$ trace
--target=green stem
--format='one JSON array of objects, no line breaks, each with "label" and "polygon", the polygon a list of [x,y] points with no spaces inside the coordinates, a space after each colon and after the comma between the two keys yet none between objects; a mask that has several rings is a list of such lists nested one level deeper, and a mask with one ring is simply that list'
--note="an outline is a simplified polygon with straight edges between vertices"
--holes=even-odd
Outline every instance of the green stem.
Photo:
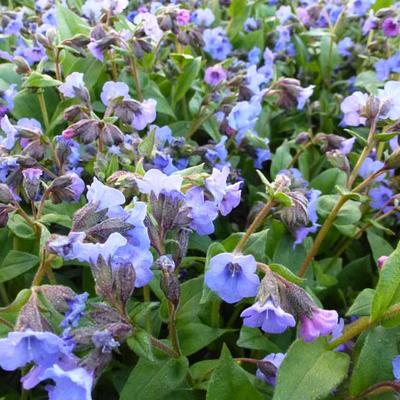
[{"label": "green stem", "polygon": [[48,272],[49,267],[51,268],[50,264],[50,260],[47,258],[47,254],[45,249],[43,249],[40,264],[38,269],[34,277],[32,282],[32,286],[39,286],[43,280],[43,279]]},{"label": "green stem", "polygon": [[169,329],[169,333],[170,339],[172,343],[174,351],[179,355],[181,354],[177,332],[176,325],[176,308],[174,304],[168,301],[169,319],[168,325]]},{"label": "green stem", "polygon": [[132,77],[134,81],[137,96],[140,102],[143,102],[144,98],[142,92],[140,81],[138,76],[138,72],[136,60],[134,56],[130,56],[129,59],[130,66]]},{"label": "green stem", "polygon": [[179,354],[173,349],[166,345],[162,342],[156,338],[152,336],[150,336],[150,341],[152,345],[165,353],[172,357],[177,358],[179,357]]},{"label": "green stem", "polygon": [[4,283],[0,283],[0,296],[2,300],[2,301],[5,306],[9,304],[10,302]]},{"label": "green stem", "polygon": [[395,381],[383,381],[385,382],[380,382],[371,386],[360,393],[359,395],[355,396],[351,396],[346,399],[348,400],[362,400],[370,397],[392,392],[399,393],[400,391],[400,383]]},{"label": "green stem", "polygon": [[43,119],[44,125],[46,129],[47,130],[49,126],[49,118],[46,106],[44,95],[43,93],[44,93],[43,89],[38,89],[37,92],[39,102],[42,115]]},{"label": "green stem", "polygon": [[256,217],[246,231],[244,235],[239,242],[234,250],[234,253],[239,253],[243,250],[244,246],[250,237],[262,223],[272,208],[275,204],[274,200],[269,200],[264,206]]}]

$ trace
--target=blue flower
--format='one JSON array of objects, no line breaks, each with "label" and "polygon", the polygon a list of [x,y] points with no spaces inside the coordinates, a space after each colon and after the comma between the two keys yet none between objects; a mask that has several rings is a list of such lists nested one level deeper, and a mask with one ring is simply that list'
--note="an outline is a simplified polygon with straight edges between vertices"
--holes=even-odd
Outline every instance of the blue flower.
[{"label": "blue flower", "polygon": [[400,51],[398,51],[390,57],[387,61],[389,65],[391,71],[396,73],[400,73]]},{"label": "blue flower", "polygon": [[259,47],[254,47],[248,54],[248,60],[251,65],[257,65],[260,61],[261,51]]},{"label": "blue flower", "polygon": [[392,199],[394,195],[393,190],[382,184],[381,185],[373,188],[369,190],[369,195],[371,199],[370,202],[370,206],[374,209],[381,210],[385,213],[389,211],[393,208]]},{"label": "blue flower", "polygon": [[354,43],[350,37],[346,37],[339,41],[337,45],[337,46],[339,54],[343,56],[344,57],[350,57],[352,53],[351,53],[350,49],[351,50],[354,44]]},{"label": "blue flower", "polygon": [[95,177],[94,176],[92,184],[88,187],[87,196],[87,200],[97,204],[97,212],[105,209],[113,210],[112,209],[119,206],[125,202],[125,197],[122,192],[116,189],[106,186]]},{"label": "blue flower", "polygon": [[[374,160],[370,157],[367,157],[361,166],[359,170],[359,176],[360,176],[365,179],[382,168],[386,165],[382,162],[378,160]],[[376,182],[380,182],[385,179],[385,175],[383,174],[379,176],[374,180]]]},{"label": "blue flower", "polygon": [[262,109],[260,104],[256,101],[253,102],[243,101],[236,104],[232,109],[228,116],[228,121],[229,127],[235,130],[239,133],[239,137],[242,137],[246,130],[253,130],[257,122],[259,114],[260,114]]},{"label": "blue flower", "polygon": [[206,27],[210,26],[213,23],[215,19],[213,12],[208,8],[204,8],[206,9],[200,9],[194,10],[191,14],[191,19],[196,25]]},{"label": "blue flower", "polygon": [[51,379],[54,383],[54,385],[46,385],[45,389],[47,390],[49,396],[49,400],[92,400],[91,392],[93,384],[93,374],[81,367],[68,370],[62,369],[59,365],[55,364],[50,368],[46,369],[40,376],[41,380]]},{"label": "blue flower", "polygon": [[213,221],[217,218],[218,214],[218,209],[214,202],[204,199],[204,193],[201,187],[193,187],[187,191],[185,199],[185,203],[190,209],[189,216],[191,219],[190,227],[194,230],[200,235],[208,235],[214,232],[214,228]]},{"label": "blue flower", "polygon": [[0,367],[7,371],[12,371],[22,367],[30,363],[34,363],[41,366],[51,366],[64,357],[70,354],[69,349],[65,344],[61,338],[50,332],[35,332],[31,330],[21,332],[10,332],[6,338],[0,340]]},{"label": "blue flower", "polygon": [[296,322],[293,316],[282,309],[279,305],[276,305],[270,296],[263,304],[259,300],[250,307],[245,309],[241,314],[241,317],[244,318],[243,324],[246,326],[255,328],[260,326],[263,332],[276,334],[284,332],[287,328],[296,326]]},{"label": "blue flower", "polygon": [[112,349],[113,349],[119,346],[119,342],[115,340],[112,336],[111,332],[106,329],[102,331],[97,331],[93,334],[92,339],[92,341],[96,348],[100,349],[104,353],[111,353]]},{"label": "blue flower", "polygon": [[3,146],[8,150],[11,150],[15,145],[17,138],[18,132],[17,130],[10,122],[7,115],[5,115],[0,121],[0,127],[6,135],[6,137],[1,139],[0,143]]},{"label": "blue flower", "polygon": [[65,97],[70,98],[81,97],[80,95],[83,91],[87,91],[85,84],[83,80],[83,73],[73,72],[65,78],[65,83],[61,84],[58,89]]},{"label": "blue flower", "polygon": [[211,164],[212,165],[221,168],[221,169],[227,164],[228,152],[225,146],[225,144],[227,140],[227,136],[222,136],[220,142],[218,142],[215,146],[211,147],[206,150],[205,157]]},{"label": "blue flower", "polygon": [[86,307],[86,302],[88,298],[89,294],[85,292],[76,296],[71,300],[66,300],[69,308],[67,312],[64,317],[63,321],[61,322],[60,327],[64,329],[70,327],[76,327],[83,316],[84,315],[84,311]]},{"label": "blue flower", "polygon": [[151,169],[145,173],[145,175],[141,178],[137,178],[136,181],[138,188],[141,193],[148,194],[152,193],[158,198],[161,193],[166,194],[173,192],[180,192],[181,187],[183,178],[177,175],[172,175],[168,176],[159,170],[155,169]]},{"label": "blue flower", "polygon": [[389,60],[381,59],[374,64],[374,66],[376,73],[377,79],[384,81],[388,79],[391,71],[391,65]]},{"label": "blue flower", "polygon": [[398,356],[397,356],[392,360],[393,374],[396,380],[400,380],[400,355]]},{"label": "blue flower", "polygon": [[[266,368],[262,371],[258,368],[255,375],[260,379],[265,381],[271,385],[276,385],[276,378],[279,368],[283,361],[286,356],[286,354],[280,353],[272,353],[267,356],[263,358],[261,362],[266,362],[272,365],[273,368]],[[267,375],[266,376],[266,371],[271,372]]]},{"label": "blue flower", "polygon": [[227,37],[223,28],[218,27],[213,29],[206,29],[203,34],[203,37],[205,44],[204,50],[211,55],[212,58],[220,61],[225,60],[231,51],[232,50],[232,46]]},{"label": "blue flower", "polygon": [[237,182],[231,185],[227,185],[227,179],[230,172],[229,168],[225,166],[221,171],[215,168],[214,167],[210,177],[206,178],[205,182],[205,186],[210,193],[212,194],[214,202],[223,216],[228,215],[233,209],[239,205],[241,197],[241,191],[240,189],[241,183]]},{"label": "blue flower", "polygon": [[227,303],[235,303],[247,297],[252,297],[256,295],[260,281],[256,271],[256,261],[252,255],[245,255],[230,253],[221,253],[211,258],[210,263],[210,268],[205,275],[205,284]]},{"label": "blue flower", "polygon": [[125,99],[129,98],[129,86],[122,82],[118,82],[108,81],[103,86],[102,91],[100,95],[101,100],[105,106],[108,106],[111,101],[117,98],[121,97]]}]

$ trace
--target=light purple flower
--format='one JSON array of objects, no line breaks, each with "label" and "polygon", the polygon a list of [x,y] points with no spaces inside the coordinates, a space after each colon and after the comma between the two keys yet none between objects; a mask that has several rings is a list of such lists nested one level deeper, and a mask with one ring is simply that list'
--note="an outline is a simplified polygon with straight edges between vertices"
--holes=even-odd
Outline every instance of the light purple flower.
[{"label": "light purple flower", "polygon": [[307,100],[312,96],[315,85],[311,85],[305,88],[300,87],[296,95],[297,101],[297,108],[298,110],[302,110]]},{"label": "light purple flower", "polygon": [[192,20],[196,25],[206,27],[210,26],[214,21],[215,19],[213,12],[208,8],[203,9],[199,8],[201,9],[194,10],[191,15]]},{"label": "light purple flower", "polygon": [[276,378],[279,368],[283,361],[286,356],[286,354],[280,353],[272,353],[270,354],[261,360],[263,361],[272,364],[273,368],[271,368],[271,373],[267,375],[259,369],[257,369],[256,374],[256,376],[260,379],[265,381],[271,385],[275,386],[276,384]]},{"label": "light purple flower", "polygon": [[210,263],[210,268],[205,275],[205,284],[227,303],[235,303],[247,297],[251,297],[256,296],[260,280],[256,272],[256,261],[252,255],[245,255],[230,253],[221,253],[211,258]]},{"label": "light purple flower", "polygon": [[71,300],[66,300],[69,308],[65,315],[63,320],[60,325],[61,328],[65,329],[69,327],[77,327],[81,318],[83,317],[86,306],[86,302],[88,298],[88,293],[84,292],[84,293],[77,295]]},{"label": "light purple flower", "polygon": [[48,242],[47,245],[54,253],[66,260],[76,259],[76,255],[74,251],[76,241],[77,242],[83,242],[86,236],[86,234],[82,232],[70,232],[68,236],[60,236],[53,239]]},{"label": "light purple flower", "polygon": [[[367,157],[361,166],[359,170],[359,176],[360,176],[365,179],[379,170],[384,167],[384,163],[378,160],[374,160],[370,157]],[[379,182],[385,179],[385,175],[383,174],[374,179],[375,182]]]},{"label": "light purple flower", "polygon": [[92,341],[95,347],[99,349],[101,349],[102,353],[111,353],[113,349],[119,347],[119,342],[115,340],[112,336],[111,332],[106,329],[104,330],[95,332],[92,337]]},{"label": "light purple flower", "polygon": [[185,198],[185,203],[190,209],[189,216],[192,220],[189,226],[194,230],[200,235],[208,235],[214,232],[214,228],[213,221],[217,218],[218,214],[218,209],[214,202],[204,199],[204,193],[201,187],[193,187],[187,191]]},{"label": "light purple flower", "polygon": [[276,12],[276,16],[278,19],[280,24],[282,25],[286,23],[293,15],[291,11],[291,7],[289,6],[280,6]]},{"label": "light purple flower", "polygon": [[334,310],[324,310],[313,306],[310,317],[303,315],[300,317],[301,323],[300,331],[300,335],[306,342],[310,342],[314,340],[320,336],[326,336],[330,334],[338,323],[338,313]]},{"label": "light purple flower", "polygon": [[29,168],[22,170],[22,174],[27,181],[31,183],[35,183],[39,181],[40,177],[43,175],[43,171],[41,169],[35,168]]},{"label": "light purple flower", "polygon": [[78,202],[85,188],[85,184],[83,180],[74,172],[69,172],[64,175],[65,176],[71,178],[71,182],[66,188],[72,196],[72,202]]},{"label": "light purple flower", "polygon": [[61,338],[50,332],[37,332],[30,330],[22,332],[10,332],[6,338],[0,339],[0,367],[7,371],[12,371],[22,367],[32,362],[41,366],[51,366],[65,356],[69,355],[69,350]]},{"label": "light purple flower", "polygon": [[393,370],[393,374],[396,380],[400,380],[400,355],[398,356],[396,356],[392,361]]},{"label": "light purple flower", "polygon": [[55,364],[50,368],[46,369],[40,376],[41,380],[51,379],[54,383],[54,385],[46,385],[45,389],[47,390],[49,396],[49,400],[92,400],[91,392],[93,384],[93,374],[89,372],[85,369],[80,367],[68,370],[64,370],[59,365]]},{"label": "light purple flower", "polygon": [[224,68],[220,67],[222,66],[217,66],[208,67],[205,72],[205,74],[204,81],[211,86],[215,86],[226,79],[227,78],[227,74]]},{"label": "light purple flower", "polygon": [[205,182],[205,186],[212,195],[215,203],[222,215],[225,216],[229,214],[233,209],[239,205],[241,197],[240,182],[235,182],[237,183],[231,185],[227,185],[227,179],[230,172],[229,167],[223,166],[222,172],[214,167],[210,177],[206,178]]},{"label": "light purple flower", "polygon": [[350,126],[354,126],[365,125],[366,121],[366,117],[360,116],[367,102],[369,96],[366,94],[358,91],[347,97],[341,102],[341,110],[344,114],[342,122],[345,125]]},{"label": "light purple flower", "polygon": [[125,197],[122,192],[116,189],[106,186],[95,177],[94,176],[92,184],[88,186],[87,199],[90,203],[91,202],[98,204],[97,211],[100,211],[106,208],[110,210],[119,206],[125,202]]},{"label": "light purple flower", "polygon": [[129,86],[122,82],[107,81],[103,86],[102,91],[100,96],[101,100],[105,106],[108,106],[111,101],[117,98],[121,97],[124,99],[128,99],[129,97]]},{"label": "light purple flower", "polygon": [[365,21],[363,25],[362,30],[363,35],[367,35],[370,31],[377,28],[379,20],[374,15],[374,14],[373,10],[370,10],[369,13],[368,17]]},{"label": "light purple flower", "polygon": [[65,78],[65,83],[61,84],[58,88],[58,89],[65,97],[69,98],[80,97],[79,95],[80,91],[85,90],[87,90],[85,86],[85,84],[83,80],[83,73],[75,72],[73,72]]},{"label": "light purple flower", "polygon": [[113,232],[107,239],[104,243],[87,243],[78,241],[74,243],[73,248],[73,253],[75,254],[75,258],[82,262],[95,263],[98,259],[100,255],[107,261],[114,255],[119,248],[125,246],[127,243],[127,239],[117,232]]},{"label": "light purple flower", "polygon": [[91,42],[87,45],[88,49],[93,56],[95,58],[99,61],[102,62],[104,61],[104,57],[103,50],[98,44],[95,40],[91,40]]},{"label": "light purple flower", "polygon": [[154,193],[154,195],[158,198],[161,193],[179,192],[180,191],[183,179],[180,175],[171,175],[169,176],[160,171],[156,169],[151,169],[145,173],[145,175],[141,178],[136,178],[137,185],[140,192],[146,194]]},{"label": "light purple flower", "polygon": [[384,266],[385,263],[389,257],[384,255],[382,256],[380,256],[377,260],[377,266],[380,271]]},{"label": "light purple flower", "polygon": [[260,327],[264,332],[269,333],[276,334],[284,332],[287,328],[296,326],[296,322],[293,316],[282,309],[279,305],[276,305],[270,296],[263,305],[259,300],[250,307],[245,309],[241,314],[241,317],[244,318],[243,323],[246,326],[255,328]]},{"label": "light purple flower", "polygon": [[381,103],[381,108],[380,119],[389,119],[395,121],[400,119],[400,82],[396,81],[389,81],[385,83],[385,84],[383,89],[378,89],[378,97]]},{"label": "light purple flower", "polygon": [[384,20],[382,24],[382,28],[385,35],[385,36],[390,37],[395,37],[399,35],[400,33],[400,26],[399,22],[394,19],[390,17]]},{"label": "light purple flower", "polygon": [[132,125],[135,129],[140,130],[144,129],[147,125],[153,122],[156,118],[156,106],[157,102],[153,99],[147,99],[140,103],[140,112],[135,113],[134,117],[132,121]]},{"label": "light purple flower", "polygon": [[6,137],[1,139],[0,143],[3,146],[8,150],[11,150],[15,145],[18,133],[17,130],[10,122],[7,115],[5,115],[0,121],[0,126],[3,131],[6,135]]},{"label": "light purple flower", "polygon": [[134,22],[135,24],[143,26],[143,29],[146,35],[150,38],[155,42],[158,43],[161,39],[163,35],[163,33],[158,24],[156,16],[149,13],[140,13],[135,17]]}]

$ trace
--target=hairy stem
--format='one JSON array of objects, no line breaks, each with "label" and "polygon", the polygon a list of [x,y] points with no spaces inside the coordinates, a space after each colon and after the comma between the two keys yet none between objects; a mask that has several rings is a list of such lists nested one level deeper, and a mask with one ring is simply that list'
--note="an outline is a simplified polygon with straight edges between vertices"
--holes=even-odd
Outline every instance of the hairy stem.
[{"label": "hairy stem", "polygon": [[130,66],[132,77],[134,81],[137,97],[141,103],[144,99],[141,87],[140,81],[138,76],[138,72],[136,60],[134,56],[130,56],[129,59]]},{"label": "hairy stem", "polygon": [[49,118],[45,101],[44,94],[42,93],[44,93],[43,89],[38,89],[37,92],[39,103],[43,119],[44,125],[46,129],[47,130],[49,126]]},{"label": "hairy stem", "polygon": [[264,206],[248,228],[245,233],[243,237],[242,237],[234,250],[235,253],[240,253],[243,249],[245,245],[250,237],[256,230],[261,224],[269,213],[272,208],[275,204],[274,200],[269,200]]}]

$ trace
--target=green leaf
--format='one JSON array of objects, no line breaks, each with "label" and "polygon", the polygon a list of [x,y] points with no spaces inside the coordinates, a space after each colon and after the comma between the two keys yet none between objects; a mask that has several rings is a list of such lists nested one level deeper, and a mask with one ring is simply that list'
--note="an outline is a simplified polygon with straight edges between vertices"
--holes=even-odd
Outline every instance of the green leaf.
[{"label": "green leaf", "polygon": [[394,251],[385,262],[384,268],[380,271],[378,283],[376,287],[376,292],[372,304],[371,318],[374,320],[380,316],[392,305],[400,301],[400,267],[399,269],[400,261],[400,241],[396,248]]},{"label": "green leaf", "polygon": [[375,260],[376,266],[377,264],[377,260],[382,256],[387,256],[393,252],[393,247],[381,236],[376,234],[373,230],[369,229],[367,232],[367,238],[371,248],[372,252],[373,259]]},{"label": "green leaf", "polygon": [[19,214],[15,213],[14,214],[10,216],[7,226],[15,235],[21,238],[28,239],[33,239],[35,238],[35,234],[32,228]]},{"label": "green leaf", "polygon": [[279,203],[285,207],[292,207],[293,205],[293,203],[291,197],[282,192],[279,192],[274,194],[273,199],[274,200]]},{"label": "green leaf", "polygon": [[[359,221],[362,215],[360,209],[360,203],[352,200],[348,200],[342,207],[338,213],[334,223],[337,225],[349,225],[354,224]],[[338,197],[337,195],[324,195],[319,198],[317,208],[318,214],[325,218],[330,214],[335,205],[337,201]]]},{"label": "green leaf", "polygon": [[333,193],[335,185],[341,186],[345,186],[346,184],[347,177],[345,172],[337,168],[331,168],[324,171],[313,179],[310,184],[311,187],[315,189],[320,190],[322,195],[329,194]]},{"label": "green leaf", "polygon": [[188,360],[184,357],[178,358],[170,358],[153,362],[141,357],[129,376],[120,396],[120,400],[164,400],[171,392],[179,387],[185,379],[188,369]]},{"label": "green leaf", "polygon": [[139,154],[140,154],[146,157],[150,158],[153,151],[155,140],[155,129],[152,129],[147,137],[142,140],[138,147]]},{"label": "green leaf", "polygon": [[336,45],[332,36],[324,36],[321,38],[320,53],[319,60],[322,77],[329,76],[331,72],[337,64],[339,60],[338,54],[337,52]]},{"label": "green leaf", "polygon": [[186,62],[180,75],[174,87],[174,103],[178,102],[178,101],[184,97],[188,90],[192,87],[193,83],[200,71],[201,63],[201,57],[197,57],[192,60]]},{"label": "green leaf", "polygon": [[154,98],[157,102],[156,109],[158,113],[162,113],[170,116],[175,119],[176,119],[174,112],[169,103],[167,99],[164,97],[156,83],[150,80],[143,91],[143,93],[145,98]]},{"label": "green leaf", "polygon": [[260,329],[242,326],[237,344],[240,347],[254,350],[258,350],[262,351],[266,353],[276,353],[281,351],[278,346],[270,340],[268,339],[267,335],[263,334]]},{"label": "green leaf", "polygon": [[182,352],[183,355],[188,356],[195,353],[200,350],[204,348],[211,343],[230,330],[215,328],[213,328],[199,322],[191,322],[189,323],[183,322],[177,324],[177,328],[179,341]]},{"label": "green leaf", "polygon": [[373,298],[375,294],[375,289],[366,288],[360,292],[347,312],[345,316],[369,316],[371,311],[371,307]]},{"label": "green leaf", "polygon": [[56,224],[70,228],[72,224],[72,220],[70,216],[61,214],[50,213],[42,216],[38,221],[42,223],[48,225],[52,224]]},{"label": "green leaf", "polygon": [[306,343],[300,340],[295,341],[290,347],[284,360],[279,369],[277,380],[277,384],[273,398],[273,400],[291,400],[295,399],[308,400],[314,400],[323,398],[329,394],[346,377],[349,366],[350,359],[347,354],[326,350],[326,338],[320,338],[311,343]]},{"label": "green leaf", "polygon": [[373,71],[364,71],[358,75],[355,82],[355,86],[366,90],[371,94],[376,95],[378,91],[379,88],[383,87],[383,82],[377,79],[376,73]]},{"label": "green leaf", "polygon": [[393,358],[399,354],[397,343],[399,339],[399,328],[391,329],[387,329],[379,326],[370,330],[367,334],[363,346],[355,364],[350,383],[350,394],[354,396],[358,394],[372,385],[387,380],[393,380],[392,363]]},{"label": "green leaf", "polygon": [[304,279],[298,276],[286,267],[284,265],[276,263],[270,263],[269,266],[271,270],[289,281],[295,283],[295,284],[300,285],[304,282]]},{"label": "green leaf", "polygon": [[135,328],[134,335],[128,338],[127,341],[128,346],[140,357],[144,357],[150,361],[154,361],[155,360],[153,352],[152,344],[151,343],[150,336],[145,330],[141,328],[136,326]]},{"label": "green leaf", "polygon": [[26,80],[23,85],[24,88],[41,88],[58,86],[62,84],[63,83],[59,81],[46,74],[41,74],[35,71],[33,71]]},{"label": "green leaf", "polygon": [[231,40],[242,31],[243,25],[247,18],[248,14],[247,0],[232,0],[228,10],[228,14],[231,18],[228,28],[228,35]]},{"label": "green leaf", "polygon": [[39,257],[35,255],[15,250],[11,250],[7,255],[0,267],[0,283],[8,281],[20,275],[33,268],[39,262]]},{"label": "green leaf", "polygon": [[279,171],[280,171],[287,168],[292,160],[292,157],[290,153],[290,148],[288,142],[285,141],[276,151],[274,155],[272,157],[271,170],[271,174],[272,178],[275,178]]},{"label": "green leaf", "polygon": [[262,400],[263,396],[257,391],[251,383],[246,373],[232,358],[228,348],[224,345],[221,354],[218,365],[213,372],[208,387],[206,400],[250,400]]},{"label": "green leaf", "polygon": [[72,37],[78,34],[83,34],[89,36],[90,32],[90,28],[85,21],[73,12],[59,3],[56,3],[56,12],[57,30],[60,36],[61,40],[64,40]]}]

